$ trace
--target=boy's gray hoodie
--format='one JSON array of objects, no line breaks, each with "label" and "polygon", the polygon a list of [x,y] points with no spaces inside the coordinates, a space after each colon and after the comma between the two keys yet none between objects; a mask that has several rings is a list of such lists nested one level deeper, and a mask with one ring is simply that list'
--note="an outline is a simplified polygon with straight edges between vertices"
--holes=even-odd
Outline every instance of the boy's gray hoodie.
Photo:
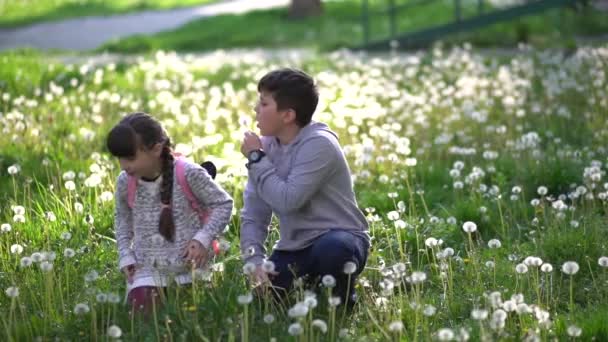
[{"label": "boy's gray hoodie", "polygon": [[290,144],[281,145],[276,137],[262,137],[262,144],[267,156],[250,166],[247,184],[244,193],[244,207],[241,213],[241,250],[246,262],[261,263],[266,256],[264,245],[268,232],[269,224],[273,213],[278,217],[280,230],[280,239],[273,248],[278,250],[291,251],[307,248],[317,238],[332,229],[348,230],[369,241],[367,221],[357,205],[353,189],[350,171],[336,135],[325,124],[313,122],[301,129],[297,136]]}]

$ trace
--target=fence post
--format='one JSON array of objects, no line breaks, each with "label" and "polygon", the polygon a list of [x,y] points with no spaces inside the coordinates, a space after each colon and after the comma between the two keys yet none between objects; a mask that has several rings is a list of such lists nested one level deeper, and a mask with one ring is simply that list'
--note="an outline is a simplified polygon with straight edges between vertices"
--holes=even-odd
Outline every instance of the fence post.
[{"label": "fence post", "polygon": [[362,15],[363,37],[363,42],[366,46],[369,42],[369,5],[368,0],[363,0],[362,3]]},{"label": "fence post", "polygon": [[455,6],[455,18],[457,22],[461,21],[461,0],[454,0]]},{"label": "fence post", "polygon": [[478,0],[478,15],[481,15],[482,14],[484,5],[483,0]]},{"label": "fence post", "polygon": [[389,15],[390,35],[390,39],[394,38],[396,34],[396,21],[395,4],[395,0],[389,0]]}]

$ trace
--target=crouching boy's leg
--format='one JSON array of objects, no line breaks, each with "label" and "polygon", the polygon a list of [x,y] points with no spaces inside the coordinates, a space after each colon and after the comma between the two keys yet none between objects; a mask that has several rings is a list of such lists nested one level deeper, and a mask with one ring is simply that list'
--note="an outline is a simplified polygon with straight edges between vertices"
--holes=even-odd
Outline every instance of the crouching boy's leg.
[{"label": "crouching boy's leg", "polygon": [[357,276],[361,273],[366,263],[369,245],[366,240],[347,231],[343,230],[333,230],[321,236],[312,246],[309,257],[310,263],[309,274],[321,277],[325,275],[330,275],[334,277],[336,281],[335,287],[331,292],[340,298],[342,303],[346,303],[347,306],[352,307],[357,300],[354,288]]}]

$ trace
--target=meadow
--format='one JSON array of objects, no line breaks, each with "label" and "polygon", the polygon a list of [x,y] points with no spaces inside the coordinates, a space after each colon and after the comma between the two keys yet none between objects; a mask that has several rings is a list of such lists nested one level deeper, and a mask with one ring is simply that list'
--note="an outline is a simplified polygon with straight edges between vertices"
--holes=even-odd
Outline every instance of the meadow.
[{"label": "meadow", "polygon": [[[325,54],[293,52],[273,55],[257,50],[190,55],[167,52],[104,63],[94,59],[73,63],[32,52],[15,52],[0,54],[0,189],[0,316],[2,341],[46,340],[283,341],[428,341],[608,340],[608,286],[607,213],[608,207],[608,46],[587,47],[565,54],[523,47],[512,55],[491,56],[465,45],[449,49],[436,48],[421,53],[370,55],[341,51]],[[373,247],[356,289],[361,301],[350,314],[331,295],[331,281],[317,288],[297,287],[287,303],[277,304],[252,294],[239,253],[239,214],[247,168],[238,148],[243,132],[254,127],[253,106],[257,98],[256,81],[267,71],[286,65],[302,68],[316,77],[322,97],[314,119],[328,123],[338,134],[352,171],[359,204],[369,220]],[[125,280],[118,268],[113,226],[114,184],[120,168],[104,149],[105,134],[124,113],[145,110],[160,119],[180,152],[197,161],[213,160],[219,168],[218,180],[235,198],[234,216],[221,242],[222,252],[207,269],[196,272],[193,287],[169,287],[165,306],[148,321],[130,317],[124,304]],[[275,228],[269,235],[268,248],[279,238]]]}]

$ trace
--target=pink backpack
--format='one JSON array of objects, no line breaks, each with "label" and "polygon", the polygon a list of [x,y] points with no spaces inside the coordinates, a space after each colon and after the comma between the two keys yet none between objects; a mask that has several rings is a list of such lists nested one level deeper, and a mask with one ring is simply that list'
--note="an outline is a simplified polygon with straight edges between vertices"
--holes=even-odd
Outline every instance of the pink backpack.
[{"label": "pink backpack", "polygon": [[[185,172],[185,168],[187,161],[179,155],[175,155],[175,170],[174,174],[177,178],[177,182],[179,185],[194,211],[199,215],[200,222],[204,224],[208,222],[209,214],[209,209],[200,207],[197,199],[194,195],[186,179]],[[133,208],[134,206],[137,186],[137,178],[132,176],[128,175],[127,194],[127,200],[129,208]],[[218,255],[220,251],[218,240],[212,240],[212,248],[215,254]]]}]

